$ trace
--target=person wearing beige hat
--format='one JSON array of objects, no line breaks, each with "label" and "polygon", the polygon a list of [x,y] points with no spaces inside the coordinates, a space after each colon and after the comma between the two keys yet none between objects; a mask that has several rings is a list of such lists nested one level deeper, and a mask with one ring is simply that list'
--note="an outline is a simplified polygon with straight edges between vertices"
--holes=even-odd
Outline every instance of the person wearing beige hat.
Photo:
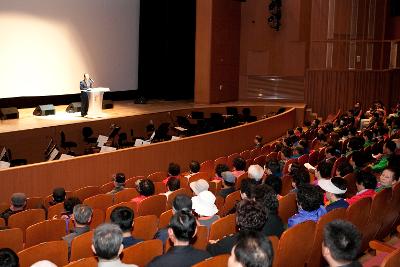
[{"label": "person wearing beige hat", "polygon": [[189,185],[191,189],[195,194],[195,195],[199,195],[201,192],[206,191],[209,189],[209,184],[206,180],[202,179],[200,179],[196,181],[190,183],[190,185]]},{"label": "person wearing beige hat", "polygon": [[11,208],[9,208],[0,214],[0,218],[3,218],[5,221],[7,225],[8,223],[8,219],[11,215],[15,214],[24,210],[26,206],[26,195],[23,193],[15,193],[11,196],[10,207]]},{"label": "person wearing beige hat", "polygon": [[194,211],[198,216],[197,220],[199,224],[205,226],[209,229],[210,229],[212,223],[219,219],[220,217],[216,214],[218,213],[218,209],[216,205],[215,204],[216,198],[212,192],[208,191],[203,191],[197,196],[192,197],[192,207]]}]

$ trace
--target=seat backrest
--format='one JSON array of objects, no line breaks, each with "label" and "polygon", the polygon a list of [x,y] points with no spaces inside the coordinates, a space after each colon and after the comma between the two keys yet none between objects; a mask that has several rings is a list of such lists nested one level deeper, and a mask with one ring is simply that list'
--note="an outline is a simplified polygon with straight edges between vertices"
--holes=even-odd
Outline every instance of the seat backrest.
[{"label": "seat backrest", "polygon": [[308,163],[309,159],[309,155],[307,154],[305,154],[303,155],[298,158],[298,163],[301,165],[305,165],[303,164]]},{"label": "seat backrest", "polygon": [[98,194],[99,194],[99,186],[87,186],[80,188],[76,190],[73,192],[73,196],[78,198],[83,202],[86,198],[94,196]]},{"label": "seat backrest", "polygon": [[181,188],[171,193],[167,198],[166,210],[168,210],[172,208],[172,205],[174,200],[177,195],[186,195],[190,197],[192,196],[192,193],[190,189],[186,188]]},{"label": "seat backrest", "polygon": [[281,180],[282,180],[282,184],[281,195],[284,196],[288,194],[293,189],[292,184],[293,179],[292,176],[287,174],[288,175],[284,175]]},{"label": "seat backrest", "polygon": [[262,167],[264,167],[264,166],[266,162],[266,156],[264,155],[260,155],[256,157],[256,159],[255,157],[253,161],[253,165],[258,165]]},{"label": "seat backrest", "polygon": [[315,167],[318,164],[319,154],[318,150],[316,150],[312,152],[309,156],[309,162],[311,165]]},{"label": "seat backrest", "polygon": [[164,195],[154,195],[149,197],[148,197],[140,202],[138,206],[138,216],[152,215],[156,215],[158,218],[166,209],[166,196]]},{"label": "seat backrest", "polygon": [[239,190],[229,194],[225,199],[225,202],[222,209],[219,214],[223,216],[227,215],[229,211],[233,209],[238,202],[241,201],[241,194]]},{"label": "seat backrest", "polygon": [[246,160],[250,158],[250,150],[245,150],[240,153],[240,157],[244,158]]},{"label": "seat backrest", "polygon": [[70,262],[75,261],[83,258],[92,257],[94,256],[91,248],[93,235],[94,231],[90,231],[75,237],[72,241],[71,245],[71,249]]},{"label": "seat backrest", "polygon": [[[222,185],[222,182],[220,181],[214,181],[216,180],[209,182],[209,191],[213,193],[214,195],[218,195],[218,193],[221,189]],[[241,176],[237,177],[239,178]],[[237,180],[238,182],[238,178]]]},{"label": "seat backrest", "polygon": [[346,175],[343,178],[346,180],[347,184],[346,198],[350,198],[355,195],[356,195],[357,191],[355,175],[355,173],[350,173]]},{"label": "seat backrest", "polygon": [[11,215],[8,220],[8,226],[11,228],[20,228],[23,232],[24,242],[25,240],[25,235],[26,229],[30,226],[34,224],[45,220],[45,211],[42,209],[30,209],[32,210],[27,210]]},{"label": "seat backrest", "polygon": [[235,184],[235,190],[240,190],[241,182],[243,179],[247,179],[248,177],[248,173],[246,172],[242,174],[238,177],[237,178]]},{"label": "seat backrest", "polygon": [[0,218],[0,227],[5,227],[6,225],[5,219],[4,218]]},{"label": "seat backrest", "polygon": [[314,236],[313,244],[309,258],[308,257],[307,267],[316,267],[323,266],[322,259],[322,253],[321,246],[323,238],[323,231],[326,224],[334,220],[339,219],[344,220],[346,216],[346,209],[344,208],[339,208],[331,211],[320,217],[316,225],[316,228]]},{"label": "seat backrest", "polygon": [[86,198],[83,202],[83,204],[85,204],[89,206],[93,209],[99,209],[105,211],[106,211],[107,208],[113,205],[113,195],[109,194],[99,194],[94,196]]},{"label": "seat backrest", "polygon": [[105,212],[103,210],[97,209],[93,209],[92,219],[91,220],[90,225],[90,229],[94,229],[101,224],[104,223],[105,217]]},{"label": "seat backrest", "polygon": [[56,215],[57,217],[55,218],[60,218],[62,212],[64,212],[64,203],[58,203],[58,204],[51,206],[49,206],[47,216],[48,219],[53,219]]},{"label": "seat backrest", "polygon": [[161,194],[167,192],[167,190],[166,185],[162,182],[154,182],[155,194]]},{"label": "seat backrest", "polygon": [[113,210],[118,207],[122,207],[122,206],[131,208],[134,211],[136,208],[136,203],[132,202],[123,202],[116,204],[107,208],[105,215],[105,217],[104,221],[106,222],[110,222],[110,216]]},{"label": "seat backrest", "polygon": [[371,205],[372,199],[370,198],[362,198],[351,205],[347,208],[346,213],[346,220],[350,221],[352,223],[362,232],[365,227],[365,225],[368,221],[369,213]]},{"label": "seat backrest", "polygon": [[214,176],[215,171],[214,166],[214,160],[207,160],[203,162],[200,165],[200,172],[205,172],[209,173],[210,177]]},{"label": "seat backrest", "polygon": [[45,242],[61,240],[62,237],[66,235],[66,225],[65,220],[61,219],[54,220],[48,220],[41,222],[35,224],[28,227],[26,231],[26,237],[25,248],[26,248]]},{"label": "seat backrest", "polygon": [[146,240],[150,240],[154,238],[154,236],[158,229],[158,225],[159,221],[158,222],[158,217],[154,215],[147,215],[145,216],[140,216],[135,218],[134,221],[134,228],[132,234],[135,238]]},{"label": "seat backrest", "polygon": [[268,238],[271,242],[273,248],[274,254],[275,255],[277,254],[275,254],[278,248],[279,240],[280,239],[276,236],[268,236]]},{"label": "seat backrest", "polygon": [[347,161],[348,160],[344,157],[340,157],[336,159],[332,168],[331,173],[331,177],[335,177],[336,175],[336,171],[339,165],[343,164],[342,163]]},{"label": "seat backrest", "polygon": [[289,218],[295,214],[296,214],[297,210],[296,194],[294,193],[289,193],[281,198],[279,201],[278,213],[284,224],[287,224]]},{"label": "seat backrest", "polygon": [[39,209],[43,208],[44,204],[44,201],[42,197],[28,197],[26,201],[26,209]]},{"label": "seat backrest", "polygon": [[173,213],[172,209],[169,209],[161,214],[159,218],[159,222],[158,227],[160,229],[168,227],[171,217],[172,219]]},{"label": "seat backrest", "polygon": [[196,234],[195,239],[193,242],[193,247],[197,249],[204,250],[206,249],[208,242],[208,237],[209,231],[207,227],[206,226],[198,225]]},{"label": "seat backrest", "polygon": [[97,267],[98,265],[98,261],[96,257],[87,257],[89,258],[85,258],[75,261],[71,262],[67,265],[64,267]]},{"label": "seat backrest", "polygon": [[319,150],[319,155],[318,162],[322,161],[325,157],[326,153],[326,148],[328,147],[324,147]]},{"label": "seat backrest", "polygon": [[127,202],[136,197],[140,195],[139,194],[135,188],[125,188],[125,189],[119,192],[114,195],[114,204],[117,204],[123,202]]},{"label": "seat backrest", "polygon": [[140,179],[144,179],[146,177],[142,176],[134,176],[136,177],[132,177],[126,180],[125,185],[126,188],[135,188],[136,181]]},{"label": "seat backrest", "polygon": [[163,248],[162,241],[156,239],[154,240],[148,240],[134,245],[127,248],[123,250],[122,255],[122,262],[126,264],[135,264],[139,266],[139,267],[146,266],[150,263],[152,259],[163,254]]},{"label": "seat backrest", "polygon": [[307,221],[296,225],[290,228],[283,233],[279,241],[278,248],[275,254],[276,256],[274,259],[273,267],[304,267],[311,251],[312,246],[314,242],[310,242],[310,237],[314,235],[316,224],[312,221]]},{"label": "seat backrest", "polygon": [[275,159],[273,160],[277,159],[278,155],[278,153],[276,152],[270,152],[266,157],[266,162],[271,161],[269,160]]},{"label": "seat backrest", "polygon": [[228,160],[226,156],[221,156],[223,157],[220,157],[214,160],[214,170],[215,168],[218,164],[227,164],[227,162]]},{"label": "seat backrest", "polygon": [[261,149],[261,154],[268,155],[271,151],[272,153],[272,149],[271,145],[267,144],[264,144],[262,148]]},{"label": "seat backrest", "polygon": [[209,258],[198,263],[192,266],[195,267],[207,267],[211,266],[216,267],[224,267],[228,266],[228,260],[230,256],[230,254],[224,254]]},{"label": "seat backrest", "polygon": [[261,153],[261,148],[255,148],[251,150],[250,153],[250,158],[254,158],[258,157]]},{"label": "seat backrest", "polygon": [[152,180],[154,182],[161,182],[168,176],[167,172],[163,171],[157,171],[159,172],[155,172],[149,175],[147,178],[148,179]]},{"label": "seat backrest", "polygon": [[239,156],[240,158],[240,154],[238,153],[234,153],[230,155],[229,155],[227,159],[227,166],[231,169],[233,167],[233,163],[234,159],[238,158]]},{"label": "seat backrest", "polygon": [[386,256],[383,260],[380,266],[383,267],[396,267],[400,266],[400,248],[394,251]]},{"label": "seat backrest", "polygon": [[58,266],[63,266],[68,264],[68,246],[67,242],[63,240],[54,241],[42,243],[31,247],[19,252],[18,255],[19,259],[20,267],[28,267],[37,262],[43,260],[47,260],[53,263]]},{"label": "seat backrest", "polygon": [[0,205],[0,213],[4,212],[6,210],[10,207],[10,204],[5,202],[1,202]]},{"label": "seat backrest", "polygon": [[295,162],[297,162],[297,159],[290,159],[286,161],[283,169],[283,175],[285,175],[289,173],[289,166]]},{"label": "seat backrest", "polygon": [[394,224],[399,216],[400,210],[400,183],[396,183],[392,188],[392,198],[391,196],[390,204],[383,219],[382,227],[381,228],[377,236],[376,235],[376,239],[380,240],[387,236],[391,231],[394,225]]},{"label": "seat backrest", "polygon": [[105,184],[103,184],[103,185],[99,187],[99,193],[101,194],[105,194],[113,190],[115,186],[114,182],[109,182]]},{"label": "seat backrest", "polygon": [[21,229],[17,228],[12,228],[10,229],[5,229],[0,231],[0,248],[7,248],[7,247],[11,249],[16,253],[22,250],[23,246],[23,233]]},{"label": "seat backrest", "polygon": [[209,236],[209,240],[219,240],[226,236],[236,233],[236,214],[230,214],[213,222],[210,228]]},{"label": "seat backrest", "polygon": [[207,172],[199,172],[195,174],[194,174],[189,178],[188,183],[189,185],[192,182],[197,181],[201,179],[208,181],[210,181],[211,177],[209,173]]}]

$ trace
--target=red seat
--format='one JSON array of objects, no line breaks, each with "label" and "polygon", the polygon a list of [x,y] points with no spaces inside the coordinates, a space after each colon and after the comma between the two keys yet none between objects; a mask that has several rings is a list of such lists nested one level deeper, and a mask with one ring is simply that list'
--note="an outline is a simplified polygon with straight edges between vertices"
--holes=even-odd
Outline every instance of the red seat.
[{"label": "red seat", "polygon": [[122,257],[122,262],[126,264],[135,264],[141,267],[147,266],[155,257],[162,255],[163,249],[162,240],[150,240],[138,243],[123,250]]},{"label": "red seat", "polygon": [[192,266],[195,267],[206,267],[210,266],[217,267],[224,267],[228,266],[228,260],[230,256],[230,254],[223,254],[213,257],[209,258],[194,265]]},{"label": "red seat", "polygon": [[166,209],[166,200],[167,200],[165,195],[153,195],[155,196],[150,196],[140,202],[138,206],[138,216],[152,215],[156,215],[158,218]]},{"label": "red seat", "polygon": [[286,224],[287,223],[289,218],[295,214],[296,214],[297,210],[296,194],[294,193],[290,193],[286,195],[279,199],[279,204],[278,213],[284,224]]},{"label": "red seat", "polygon": [[316,150],[312,152],[309,156],[309,162],[311,165],[315,167],[318,164],[319,154],[318,150]]},{"label": "red seat", "polygon": [[201,172],[205,172],[209,173],[210,177],[214,176],[215,172],[214,165],[214,160],[207,160],[203,162],[200,165],[200,170]]},{"label": "red seat", "polygon": [[76,190],[73,192],[73,196],[78,198],[83,202],[86,198],[99,194],[99,186],[87,186],[80,188]]},{"label": "red seat", "polygon": [[91,231],[80,235],[76,237],[72,240],[70,262],[75,261],[84,258],[91,257],[95,256],[91,248],[92,244],[93,235],[93,231]]},{"label": "red seat", "polygon": [[239,153],[234,153],[230,155],[229,155],[227,159],[227,164],[230,169],[233,167],[233,162],[236,158],[240,157]]},{"label": "red seat", "polygon": [[107,208],[105,215],[105,222],[110,222],[110,216],[113,210],[118,207],[122,207],[122,206],[131,208],[134,211],[136,208],[136,203],[132,202],[121,202],[119,203],[114,205]]},{"label": "red seat", "polygon": [[5,229],[0,231],[0,248],[8,248],[12,249],[16,253],[22,250],[23,246],[23,233],[21,229],[17,228],[13,228],[9,229]]},{"label": "red seat", "polygon": [[239,190],[236,191],[230,194],[225,198],[225,202],[222,209],[219,213],[221,216],[225,216],[235,207],[236,203],[240,202],[241,200],[241,194]]},{"label": "red seat", "polygon": [[166,177],[167,179],[168,174],[167,173],[162,171],[158,171],[158,172],[153,173],[148,176],[147,179],[149,179],[153,181],[154,182],[162,182]]},{"label": "red seat", "polygon": [[20,228],[23,232],[24,240],[25,242],[25,233],[27,228],[32,225],[45,220],[45,211],[42,209],[30,209],[32,210],[28,210],[17,213],[10,216],[8,220],[8,226],[11,228]]},{"label": "red seat", "polygon": [[30,266],[35,263],[42,260],[47,260],[53,263],[58,266],[63,266],[68,264],[68,245],[66,241],[60,240],[62,241],[54,241],[42,243],[19,252],[18,254],[19,260],[19,267],[26,267]]},{"label": "red seat", "polygon": [[86,198],[83,202],[83,204],[90,206],[93,209],[99,209],[105,211],[106,211],[107,208],[113,205],[113,195],[109,194],[99,194],[94,196]]},{"label": "red seat", "polygon": [[45,242],[61,240],[62,237],[66,235],[66,225],[65,220],[61,219],[55,220],[48,220],[41,222],[35,224],[27,228],[26,233],[26,239],[25,248],[26,248]]},{"label": "red seat", "polygon": [[125,188],[125,189],[119,192],[114,195],[114,204],[117,204],[123,202],[127,202],[136,197],[140,195],[139,194],[136,189],[132,188]]},{"label": "red seat", "polygon": [[219,240],[226,236],[236,233],[236,214],[231,214],[227,216],[219,219],[217,221],[213,222],[210,228],[209,239],[212,240]]},{"label": "red seat", "polygon": [[154,236],[158,229],[158,217],[154,215],[147,215],[145,216],[140,216],[134,219],[134,228],[132,233],[135,238],[146,240],[150,240],[154,238]]}]

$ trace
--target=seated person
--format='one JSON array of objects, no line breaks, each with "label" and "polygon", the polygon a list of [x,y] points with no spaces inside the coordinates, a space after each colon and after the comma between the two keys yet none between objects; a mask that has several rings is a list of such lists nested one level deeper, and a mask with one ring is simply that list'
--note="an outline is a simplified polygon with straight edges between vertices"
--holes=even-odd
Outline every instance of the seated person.
[{"label": "seated person", "polygon": [[352,173],[353,173],[353,166],[349,163],[346,161],[338,165],[336,171],[336,177],[340,177],[344,178],[347,174]]},{"label": "seated person", "polygon": [[397,169],[390,167],[384,170],[380,176],[379,181],[379,182],[376,189],[375,190],[377,193],[381,191],[386,188],[392,188],[392,186],[398,182],[399,178],[399,173],[398,169]]},{"label": "seated person", "polygon": [[82,204],[78,204],[73,208],[74,224],[75,228],[74,229],[71,233],[63,237],[62,239],[68,242],[68,255],[70,255],[71,249],[72,240],[76,237],[90,231],[90,227],[89,227],[92,217],[93,212],[91,208],[89,206]]},{"label": "seated person", "polygon": [[214,240],[209,240],[209,243],[207,247],[207,251],[213,256],[224,254],[228,254],[232,249],[237,242],[240,234],[241,233],[250,231],[261,232],[266,222],[267,216],[267,211],[265,207],[259,203],[255,201],[251,200],[243,200],[237,204],[236,219],[236,225],[238,229],[238,232],[232,235],[224,237],[218,241]]},{"label": "seated person", "polygon": [[281,194],[280,196],[282,189],[282,179],[278,177],[273,175],[270,175],[266,178],[265,183],[265,184],[270,186],[274,191],[277,196],[277,198],[278,200],[282,198]]},{"label": "seated person", "polygon": [[115,188],[111,191],[106,194],[115,194],[125,189],[125,184],[126,178],[124,173],[116,173],[113,177],[114,187]]},{"label": "seated person", "polygon": [[317,181],[323,179],[330,179],[333,166],[333,163],[325,161],[321,161],[318,165],[315,172],[315,176],[317,180]]},{"label": "seated person", "polygon": [[293,173],[292,179],[292,184],[293,190],[292,188],[291,192],[297,193],[298,189],[301,185],[308,184],[310,183],[310,175],[308,171],[304,166],[300,166],[300,167],[297,171]]},{"label": "seated person", "polygon": [[50,207],[51,206],[56,205],[56,204],[64,202],[64,201],[66,197],[66,193],[64,188],[60,187],[54,189],[52,195],[53,200],[52,200],[48,203]]},{"label": "seated person", "polygon": [[204,191],[208,191],[209,187],[209,183],[205,180],[204,179],[200,179],[196,181],[190,183],[189,186],[194,193],[195,195],[199,195],[200,193]]},{"label": "seated person", "polygon": [[134,212],[131,208],[123,206],[121,206],[116,208],[111,212],[110,219],[111,223],[118,225],[119,227],[122,231],[123,241],[122,239],[122,244],[124,248],[131,246],[143,241],[144,240],[134,238],[132,235],[132,231],[134,226]]},{"label": "seated person", "polygon": [[347,191],[347,181],[340,177],[334,177],[331,179],[322,179],[318,181],[318,186],[326,192],[325,195],[327,199],[329,202],[326,207],[325,206],[327,212],[337,208],[347,208],[349,205],[347,201],[345,201],[346,196],[344,195]]},{"label": "seated person", "polygon": [[188,179],[192,176],[200,171],[200,163],[197,161],[191,161],[189,165],[189,174],[185,176]]},{"label": "seated person", "polygon": [[193,205],[192,207],[194,212],[198,215],[197,219],[199,224],[205,226],[209,229],[210,229],[212,223],[219,219],[220,217],[216,214],[218,213],[218,209],[215,204],[216,198],[210,191],[203,191],[197,196],[192,197],[192,201]]},{"label": "seated person", "polygon": [[241,182],[240,191],[241,195],[241,199],[252,199],[253,197],[253,193],[255,186],[252,181],[254,180],[248,179],[243,179]]},{"label": "seated person", "polygon": [[324,161],[331,163],[333,165],[337,158],[336,157],[336,149],[332,146],[330,146],[326,148],[325,152],[325,156]]},{"label": "seated person", "polygon": [[354,151],[351,155],[349,161],[350,164],[353,168],[354,172],[358,172],[362,170],[365,166],[367,162],[368,161],[367,156],[363,151]]},{"label": "seated person", "polygon": [[122,263],[119,257],[124,247],[122,243],[123,239],[123,234],[121,230],[117,225],[111,224],[106,223],[101,225],[96,228],[93,235],[92,248],[93,252],[97,255],[99,261],[98,264],[99,267],[113,266],[130,267],[137,267],[137,265],[131,264],[126,264]]},{"label": "seated person", "polygon": [[293,154],[293,152],[291,148],[287,147],[286,147],[282,149],[281,154],[281,158],[280,162],[282,162],[279,164],[283,165],[290,159],[292,158]]},{"label": "seated person", "polygon": [[143,200],[150,196],[154,195],[155,191],[155,187],[153,182],[149,179],[141,179],[136,182],[136,190],[138,191],[139,195],[131,200],[131,202],[135,202],[138,204]]},{"label": "seated person", "polygon": [[167,193],[162,193],[168,198],[169,195],[173,192],[179,189],[180,189],[180,179],[176,177],[171,177],[168,181],[166,185],[167,189]]},{"label": "seated person", "polygon": [[284,225],[281,219],[278,214],[278,210],[279,204],[276,193],[269,185],[263,184],[264,185],[259,185],[255,187],[254,193],[255,201],[259,202],[262,205],[266,207],[267,211],[267,215],[266,222],[264,226],[262,231],[265,236],[275,236],[280,237],[284,230]]},{"label": "seated person", "polygon": [[232,172],[233,174],[236,178],[245,173],[246,166],[246,162],[242,157],[238,157],[233,160],[233,167]]},{"label": "seated person", "polygon": [[274,254],[272,245],[269,239],[265,238],[265,235],[255,232],[247,232],[240,235],[237,243],[232,250],[228,262],[228,267],[251,267],[255,266],[272,267],[273,259],[273,254]]},{"label": "seated person", "polygon": [[368,197],[373,197],[375,194],[375,189],[377,185],[377,181],[374,175],[368,172],[363,171],[359,171],[361,172],[356,173],[355,177],[356,179],[356,185],[358,193],[354,196],[346,200],[350,205],[354,203],[360,199]]},{"label": "seated person", "polygon": [[10,207],[1,213],[0,214],[0,218],[2,218],[5,220],[6,226],[8,223],[8,218],[12,215],[25,210],[26,204],[26,195],[23,193],[15,193],[13,194],[12,194],[10,202]]},{"label": "seated person", "polygon": [[208,252],[193,248],[190,244],[191,239],[195,237],[197,225],[195,217],[190,212],[181,210],[175,213],[171,218],[168,230],[169,239],[173,242],[174,246],[169,249],[165,254],[155,258],[149,263],[148,267],[158,267],[156,266],[164,267],[168,266],[185,267],[189,267],[210,257]]},{"label": "seated person", "polygon": [[326,214],[326,210],[323,204],[323,195],[320,189],[315,186],[308,184],[304,184],[298,187],[297,198],[297,204],[299,209],[298,213],[289,218],[288,223],[288,228],[292,227],[296,225],[305,221],[312,221],[317,222],[322,215]]},{"label": "seated person", "polygon": [[373,132],[370,130],[365,130],[363,133],[363,137],[365,141],[363,147],[365,148],[373,145],[374,144],[373,139]]},{"label": "seated person", "polygon": [[[177,195],[173,201],[172,206],[172,213],[174,214],[179,211],[183,210],[188,212],[192,212],[192,202],[191,198],[185,195]],[[168,228],[161,228],[163,229],[159,229],[157,233],[155,234],[154,239],[158,239],[162,241],[164,246],[168,239]]]},{"label": "seated person", "polygon": [[358,256],[361,245],[362,238],[360,233],[354,225],[349,222],[341,220],[334,220],[326,225],[324,229],[322,247],[322,254],[325,259],[328,263],[330,267],[343,266],[359,267],[363,266],[357,261],[357,256]]},{"label": "seated person", "polygon": [[19,260],[18,256],[12,249],[8,248],[1,248],[0,251],[0,266],[9,267],[19,267]]},{"label": "seated person", "polygon": [[262,148],[263,144],[262,142],[263,138],[261,135],[256,135],[254,139],[254,142],[255,148]]},{"label": "seated person", "polygon": [[377,162],[371,166],[372,171],[376,172],[380,172],[384,170],[389,164],[389,159],[394,155],[395,155],[396,148],[396,144],[394,141],[390,140],[386,142],[383,147],[383,154]]},{"label": "seated person", "polygon": [[235,186],[236,178],[233,174],[232,172],[228,171],[222,173],[222,179],[223,177],[222,184],[222,188],[219,192],[219,195],[225,199],[228,195],[234,192],[235,192]]},{"label": "seated person", "polygon": [[228,171],[230,171],[229,167],[225,164],[218,164],[215,169],[215,177],[212,179],[216,181],[220,181],[224,180],[222,178],[222,173]]},{"label": "seated person", "polygon": [[[66,233],[69,233],[69,223],[72,218],[73,212],[74,207],[79,204],[82,204],[79,198],[74,197],[70,197],[64,201],[64,210],[61,214],[60,220],[61,219],[65,220],[66,224]],[[51,219],[58,219],[58,216],[56,215]]]},{"label": "seated person", "polygon": [[295,158],[296,159],[302,156],[303,154],[304,156],[304,148],[302,146],[298,145],[294,147],[293,152],[292,158]]},{"label": "seated person", "polygon": [[170,163],[168,169],[168,177],[163,180],[163,183],[166,184],[169,178],[172,177],[176,177],[180,178],[177,176],[179,176],[181,172],[180,167],[178,164],[174,163]]},{"label": "seated person", "polygon": [[260,184],[262,183],[262,179],[264,174],[264,169],[259,165],[250,165],[248,169],[248,177],[249,179],[253,179],[255,184]]},{"label": "seated person", "polygon": [[270,159],[265,165],[265,174],[268,175],[274,175],[278,177],[282,177],[282,168],[283,168],[280,164],[276,159]]}]

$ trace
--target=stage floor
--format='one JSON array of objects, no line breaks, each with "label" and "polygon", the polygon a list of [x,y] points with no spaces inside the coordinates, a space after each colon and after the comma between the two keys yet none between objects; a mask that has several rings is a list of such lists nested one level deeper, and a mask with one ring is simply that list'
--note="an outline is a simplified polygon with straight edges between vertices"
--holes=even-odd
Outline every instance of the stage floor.
[{"label": "stage floor", "polygon": [[133,100],[129,101],[114,101],[114,108],[112,109],[103,110],[103,118],[84,118],[80,116],[80,113],[67,113],[66,110],[67,105],[56,106],[56,114],[47,116],[34,116],[33,114],[34,108],[19,109],[19,119],[4,120],[0,120],[0,133],[8,133],[26,130],[78,123],[82,123],[99,120],[116,118],[160,112],[165,112],[183,109],[213,107],[235,105],[263,105],[289,107],[293,107],[304,108],[305,104],[301,103],[275,102],[262,102],[244,101],[230,102],[218,104],[196,104],[190,101],[164,101],[154,100],[150,101],[146,104],[134,104]]}]

